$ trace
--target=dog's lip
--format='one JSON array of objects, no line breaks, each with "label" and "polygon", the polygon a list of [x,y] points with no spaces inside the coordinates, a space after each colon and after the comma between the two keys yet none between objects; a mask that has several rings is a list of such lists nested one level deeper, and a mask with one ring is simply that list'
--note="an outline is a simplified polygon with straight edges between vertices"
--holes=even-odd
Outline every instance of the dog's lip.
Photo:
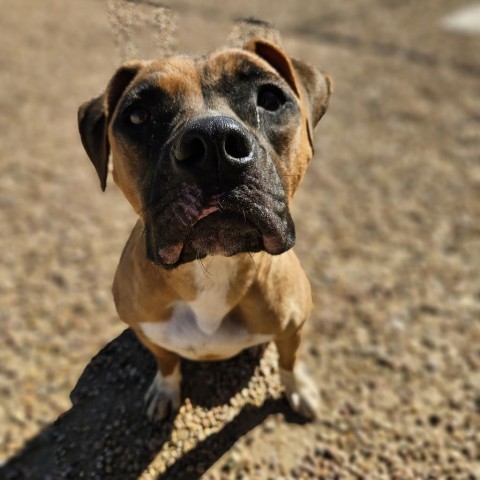
[{"label": "dog's lip", "polygon": [[199,222],[202,219],[210,215],[215,212],[220,210],[219,206],[218,205],[213,205],[202,209],[198,217],[195,221],[192,226]]},{"label": "dog's lip", "polygon": [[[167,265],[172,265],[178,262],[179,259],[184,246],[184,242],[180,242],[173,245],[166,246],[158,250],[158,254],[162,262]],[[220,210],[216,199],[214,198],[209,206],[202,208],[202,209],[195,220],[191,226],[192,227],[204,218]]]},{"label": "dog's lip", "polygon": [[175,264],[178,260],[181,254],[183,247],[183,243],[179,243],[171,246],[164,247],[158,250],[158,255],[163,263],[166,265],[171,265]]},{"label": "dog's lip", "polygon": [[[162,245],[157,243],[154,255],[158,264],[167,268],[176,266],[180,261],[187,245],[191,239],[197,224],[208,221],[208,217],[213,216],[233,215],[238,216],[257,231],[260,242],[259,246],[272,255],[276,255],[282,253],[293,246],[295,233],[289,225],[289,216],[284,219],[278,215],[275,210],[266,208],[258,199],[254,200],[251,189],[247,190],[234,195],[230,192],[217,193],[204,199],[203,206],[198,207],[193,215],[188,218],[188,223],[184,221],[179,227],[175,240],[167,241]],[[221,254],[220,250],[216,253],[212,250],[209,254]],[[162,239],[161,226],[158,231]],[[171,228],[170,226],[165,224],[165,228]],[[157,223],[158,229],[161,223]]]},{"label": "dog's lip", "polygon": [[[163,265],[168,266],[172,266],[178,263],[184,249],[185,245],[188,240],[188,234],[187,237],[182,241],[175,244],[163,247],[157,250],[157,254]],[[283,242],[279,242],[275,235],[270,235],[261,231],[256,228],[266,251],[272,254],[276,254],[280,253],[284,250],[283,246]],[[218,212],[222,212],[217,205],[202,209],[196,221],[193,223],[192,227],[204,219]],[[253,227],[256,227],[251,222],[247,222]],[[225,213],[234,213],[232,212],[223,212]]]}]

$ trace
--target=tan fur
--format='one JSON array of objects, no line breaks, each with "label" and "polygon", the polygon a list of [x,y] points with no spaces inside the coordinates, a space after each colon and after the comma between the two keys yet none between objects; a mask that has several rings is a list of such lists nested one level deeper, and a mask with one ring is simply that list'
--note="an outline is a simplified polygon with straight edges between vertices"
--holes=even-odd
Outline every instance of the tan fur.
[{"label": "tan fur", "polygon": [[[147,259],[144,232],[143,207],[140,192],[143,177],[142,162],[134,148],[116,139],[111,127],[116,114],[115,109],[108,112],[110,123],[108,140],[113,162],[113,178],[140,217],[123,251],[113,285],[113,294],[118,314],[136,333],[138,337],[156,358],[159,372],[147,396],[152,403],[148,410],[162,416],[168,401],[175,403],[178,390],[171,386],[180,379],[178,372],[179,358],[177,353],[199,360],[216,360],[237,354],[241,349],[272,338],[278,347],[280,365],[288,397],[293,407],[306,416],[314,417],[313,398],[304,398],[312,388],[304,376],[296,378],[295,367],[302,329],[311,309],[311,295],[309,282],[294,252],[290,250],[278,256],[272,256],[264,252],[253,254],[238,254],[228,260],[230,268],[216,269],[214,262],[211,270],[222,278],[209,278],[209,262],[205,261],[205,271],[199,270],[198,262],[190,262],[168,271],[156,266]],[[292,88],[300,103],[301,121],[287,148],[287,152],[276,167],[283,179],[288,200],[292,197],[302,178],[313,153],[309,129],[313,129],[306,93],[289,58],[279,47],[264,41],[252,40],[245,49],[221,50],[211,55],[205,62],[209,75],[205,81],[213,81],[224,72],[236,68],[241,58],[246,58],[279,77]],[[202,94],[201,82],[194,60],[184,57],[171,57],[157,61],[132,63],[126,66],[130,88],[153,78],[160,88],[182,101],[184,118],[200,113],[206,108]],[[223,342],[218,352],[206,345],[186,345],[185,339],[165,328],[187,320],[181,316],[197,315],[197,322],[190,325],[196,329],[193,341],[200,341],[204,335],[210,335],[211,344]],[[212,292],[218,292],[220,318],[201,319],[198,312],[211,312]],[[166,384],[174,397],[166,397],[158,391]],[[242,338],[235,338],[235,331],[242,332]],[[325,92],[330,89],[330,81],[326,80]],[[326,109],[328,97],[321,99]],[[109,88],[115,88],[115,76]],[[217,108],[223,109],[220,101]]]}]

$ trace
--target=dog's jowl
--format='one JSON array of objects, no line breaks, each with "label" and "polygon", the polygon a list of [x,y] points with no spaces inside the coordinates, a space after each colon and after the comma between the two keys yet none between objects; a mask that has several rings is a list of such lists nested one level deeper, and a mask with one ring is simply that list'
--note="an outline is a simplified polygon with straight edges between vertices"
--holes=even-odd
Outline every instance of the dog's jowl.
[{"label": "dog's jowl", "polygon": [[[263,39],[252,39],[241,49],[222,49],[203,57],[172,56],[150,61],[134,61],[121,66],[114,75],[103,94],[79,107],[79,126],[83,144],[98,173],[102,188],[106,186],[109,156],[113,164],[113,179],[138,214],[138,220],[125,247],[115,276],[113,291],[118,314],[133,330],[157,360],[158,371],[146,395],[148,415],[159,419],[180,405],[180,357],[198,360],[218,360],[228,358],[253,345],[274,341],[278,349],[281,375],[288,399],[294,410],[310,418],[314,417],[318,402],[317,388],[298,368],[296,360],[302,329],[311,308],[310,285],[292,249],[295,242],[295,231],[289,205],[311,158],[313,129],[326,110],[331,90],[330,78],[304,63],[291,58],[277,45]],[[199,260],[209,265],[207,274]]]}]

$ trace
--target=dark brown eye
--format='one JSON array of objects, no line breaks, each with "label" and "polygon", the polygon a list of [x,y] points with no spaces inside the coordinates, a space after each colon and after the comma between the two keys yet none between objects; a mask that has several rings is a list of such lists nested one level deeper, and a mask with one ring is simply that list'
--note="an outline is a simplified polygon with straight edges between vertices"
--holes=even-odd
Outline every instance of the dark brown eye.
[{"label": "dark brown eye", "polygon": [[271,85],[265,85],[260,88],[258,94],[257,101],[257,105],[262,108],[269,111],[275,111],[279,109],[286,101],[285,95],[283,93],[278,87]]},{"label": "dark brown eye", "polygon": [[136,125],[140,125],[146,122],[149,118],[149,113],[145,108],[141,107],[135,107],[130,110],[129,115],[129,120],[132,124]]}]

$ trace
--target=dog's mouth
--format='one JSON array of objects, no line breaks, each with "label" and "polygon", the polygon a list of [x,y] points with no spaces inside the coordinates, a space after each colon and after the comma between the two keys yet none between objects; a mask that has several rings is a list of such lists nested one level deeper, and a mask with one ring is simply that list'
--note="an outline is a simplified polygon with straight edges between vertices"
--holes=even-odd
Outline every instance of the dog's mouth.
[{"label": "dog's mouth", "polygon": [[147,255],[151,261],[168,269],[176,267],[184,263],[210,255],[232,256],[238,253],[265,251],[271,254],[280,254],[290,249],[295,241],[295,230],[289,211],[283,200],[276,199],[261,191],[252,192],[245,186],[239,187],[233,191],[222,195],[213,195],[206,201],[199,189],[189,186],[179,192],[177,199],[155,213],[149,215],[146,224]]}]

